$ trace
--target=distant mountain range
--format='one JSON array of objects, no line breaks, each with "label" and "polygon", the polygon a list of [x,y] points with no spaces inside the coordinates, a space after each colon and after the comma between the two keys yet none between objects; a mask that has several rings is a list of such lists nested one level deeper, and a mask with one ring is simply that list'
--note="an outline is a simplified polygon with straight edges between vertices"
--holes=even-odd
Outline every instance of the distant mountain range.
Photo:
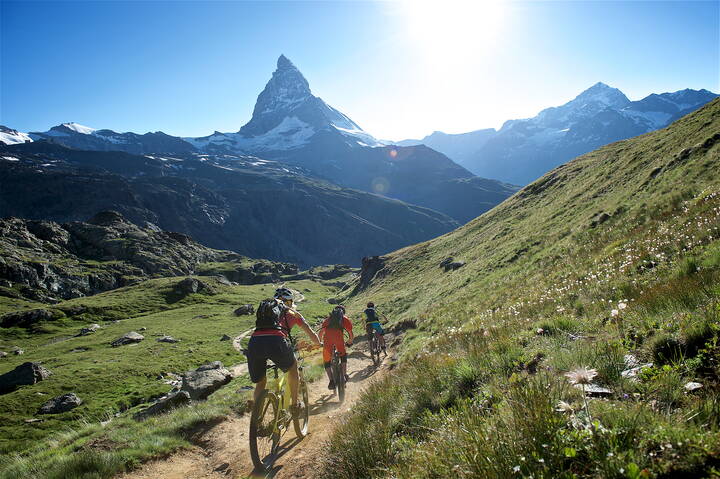
[{"label": "distant mountain range", "polygon": [[[120,133],[105,129],[96,129],[73,123],[58,125],[45,132],[29,132],[28,137],[35,141],[44,140],[77,149],[97,151],[122,151],[135,154],[185,155],[195,153],[238,155],[249,155],[299,166],[312,176],[327,180],[338,185],[374,193],[436,210],[464,223],[488,210],[517,191],[517,187],[497,181],[477,177],[442,154],[424,146],[401,147],[384,145],[342,113],[312,94],[308,82],[301,72],[282,54],[277,61],[277,68],[259,96],[251,120],[236,133],[216,132],[206,137],[190,138],[174,137],[158,131],[141,135],[132,132]],[[12,143],[20,142],[19,133],[14,135]]]},{"label": "distant mountain range", "polygon": [[461,134],[447,134],[437,131],[421,140],[404,140],[396,144],[405,146],[423,144],[443,153],[477,175],[523,185],[533,181],[555,167],[575,157],[610,143],[663,128],[685,115],[694,111],[718,96],[707,90],[695,90],[687,89],[671,93],[652,94],[638,101],[631,101],[619,90],[599,82],[562,106],[547,108],[531,119],[506,121],[500,130],[487,129]]}]

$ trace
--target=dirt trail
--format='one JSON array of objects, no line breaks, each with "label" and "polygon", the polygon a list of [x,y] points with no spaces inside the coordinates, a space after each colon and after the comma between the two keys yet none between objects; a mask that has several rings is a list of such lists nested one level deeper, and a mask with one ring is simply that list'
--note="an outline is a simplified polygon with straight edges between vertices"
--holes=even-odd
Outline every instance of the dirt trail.
[{"label": "dirt trail", "polygon": [[[364,388],[374,380],[387,372],[390,363],[388,355],[379,369],[374,369],[367,348],[367,343],[363,342],[350,349],[348,363],[349,382],[344,403],[340,405],[337,398],[326,388],[328,380],[324,377],[309,385],[310,422],[308,436],[299,442],[291,428],[281,439],[279,456],[268,476],[255,472],[250,457],[248,444],[249,414],[239,417],[233,416],[201,433],[194,439],[195,447],[174,454],[163,460],[151,461],[132,473],[124,474],[118,479],[153,479],[238,478],[256,477],[289,478],[309,478],[315,476],[323,449],[323,443],[329,436],[338,419],[350,409]],[[236,338],[235,344],[240,344]]]}]

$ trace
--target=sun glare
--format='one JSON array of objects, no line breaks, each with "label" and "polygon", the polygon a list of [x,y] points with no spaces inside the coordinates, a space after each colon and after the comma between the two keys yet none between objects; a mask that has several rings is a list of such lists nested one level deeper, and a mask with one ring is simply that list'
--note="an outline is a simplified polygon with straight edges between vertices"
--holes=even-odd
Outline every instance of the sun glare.
[{"label": "sun glare", "polygon": [[409,0],[401,3],[402,13],[406,20],[407,30],[410,40],[422,50],[422,54],[432,61],[451,67],[468,60],[468,56],[478,57],[497,47],[494,43],[503,20],[505,2],[501,0],[446,0],[442,1],[424,0]]}]

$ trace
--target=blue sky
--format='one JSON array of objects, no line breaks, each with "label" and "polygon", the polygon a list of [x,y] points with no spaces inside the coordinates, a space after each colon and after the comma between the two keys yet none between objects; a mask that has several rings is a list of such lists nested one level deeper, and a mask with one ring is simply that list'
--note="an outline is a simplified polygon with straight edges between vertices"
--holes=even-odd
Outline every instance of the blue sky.
[{"label": "blue sky", "polygon": [[376,137],[391,139],[421,137],[437,129],[453,133],[500,126],[507,119],[533,116],[542,108],[562,104],[599,80],[621,89],[633,100],[651,93],[690,88],[720,91],[720,1],[694,2],[544,2],[420,1],[396,2],[82,1],[0,1],[0,123],[22,131],[43,131],[56,124],[73,121],[92,127],[141,132],[161,130],[173,135],[198,136],[214,131],[237,131],[250,117],[256,98],[273,72],[278,54],[287,55],[307,78],[314,93],[342,111]]}]

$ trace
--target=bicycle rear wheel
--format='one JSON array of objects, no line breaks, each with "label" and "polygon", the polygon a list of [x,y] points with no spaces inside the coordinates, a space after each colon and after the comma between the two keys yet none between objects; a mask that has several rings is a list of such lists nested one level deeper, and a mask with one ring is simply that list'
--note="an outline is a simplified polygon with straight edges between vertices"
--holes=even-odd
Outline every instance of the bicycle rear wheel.
[{"label": "bicycle rear wheel", "polygon": [[280,435],[278,425],[279,400],[275,393],[268,390],[264,390],[254,405],[250,421],[250,428],[249,437],[251,457],[254,465],[258,470],[265,470],[272,464],[279,445]]},{"label": "bicycle rear wheel", "polygon": [[293,419],[294,427],[297,437],[303,438],[307,435],[309,419],[309,398],[307,385],[305,381],[302,369],[299,369],[299,399],[303,402],[303,407]]},{"label": "bicycle rear wheel", "polygon": [[370,345],[371,355],[374,367],[378,367],[380,363],[380,344],[377,331],[375,332],[372,337]]},{"label": "bicycle rear wheel", "polygon": [[338,394],[338,398],[341,403],[344,401],[345,395],[345,389],[346,383],[344,375],[342,370],[342,366],[340,358],[336,357],[334,361],[334,367],[333,372],[335,380],[336,389]]}]

